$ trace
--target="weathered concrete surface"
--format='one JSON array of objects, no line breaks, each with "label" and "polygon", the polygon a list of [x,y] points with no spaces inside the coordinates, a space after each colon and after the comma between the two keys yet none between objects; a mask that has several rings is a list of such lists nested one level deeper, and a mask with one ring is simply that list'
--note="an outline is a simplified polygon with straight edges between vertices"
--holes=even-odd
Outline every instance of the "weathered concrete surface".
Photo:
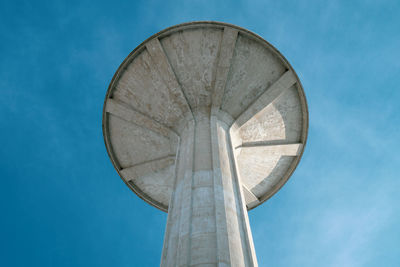
[{"label": "weathered concrete surface", "polygon": [[150,38],[131,53],[116,72],[106,96],[103,118],[103,129],[107,150],[114,165],[122,178],[132,190],[147,202],[169,213],[161,266],[253,266],[257,264],[246,210],[257,206],[277,192],[290,176],[298,163],[303,151],[307,135],[308,117],[306,102],[299,79],[289,64],[276,49],[256,35],[233,25],[211,22],[198,22],[179,25],[165,30]]},{"label": "weathered concrete surface", "polygon": [[194,112],[194,120],[187,124],[181,136],[181,149],[177,162],[177,175],[174,187],[174,191],[169,208],[168,224],[165,236],[164,248],[162,258],[162,266],[195,266],[199,265],[220,266],[257,266],[256,260],[244,204],[244,200],[240,191],[240,184],[235,173],[232,151],[229,138],[229,126],[205,112]]}]

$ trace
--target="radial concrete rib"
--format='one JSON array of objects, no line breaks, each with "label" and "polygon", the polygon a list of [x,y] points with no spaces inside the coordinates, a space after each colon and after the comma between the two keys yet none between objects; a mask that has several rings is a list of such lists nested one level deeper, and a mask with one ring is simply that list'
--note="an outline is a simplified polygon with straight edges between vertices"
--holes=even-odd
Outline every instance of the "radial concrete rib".
[{"label": "radial concrete rib", "polygon": [[152,61],[159,73],[176,102],[184,114],[191,112],[191,109],[187,98],[184,93],[169,62],[167,57],[160,43],[158,38],[154,38],[146,43],[146,48],[151,57]]},{"label": "radial concrete rib", "polygon": [[282,94],[285,90],[289,88],[296,83],[296,78],[292,71],[288,70],[274,83],[254,102],[241,113],[236,120],[235,123],[240,127],[256,114],[271,103]]},{"label": "radial concrete rib", "polygon": [[221,104],[225,88],[226,83],[228,76],[235,47],[238,31],[235,29],[225,27],[224,30],[220,48],[214,84],[214,89],[212,99],[212,108],[219,108]]},{"label": "radial concrete rib", "polygon": [[255,206],[260,202],[258,198],[243,184],[242,186],[243,190],[244,197],[246,201],[248,208],[251,208]]},{"label": "radial concrete rib", "polygon": [[139,126],[150,130],[154,132],[162,135],[167,137],[176,136],[176,133],[166,126],[165,126],[151,118],[144,115],[132,109],[123,103],[112,99],[108,99],[106,103],[106,112],[116,116],[124,120],[135,124]]},{"label": "radial concrete rib", "polygon": [[284,156],[298,156],[300,153],[302,149],[303,145],[299,143],[295,144],[274,145],[263,145],[257,146],[251,145],[253,146],[246,146],[244,143],[241,147],[241,153],[243,153],[243,151],[249,150],[254,153],[258,154],[260,153],[264,154],[264,153],[281,155]]},{"label": "radial concrete rib", "polygon": [[[235,146],[235,149],[243,147],[260,146],[269,146],[280,145],[299,144],[299,142],[292,142],[285,140],[265,140],[261,141],[254,141],[242,142],[239,144]],[[236,130],[235,133],[238,131],[235,129]]]},{"label": "radial concrete rib", "polygon": [[165,157],[148,161],[131,166],[132,167],[125,168],[121,170],[120,171],[123,176],[124,177],[128,177],[127,181],[129,181],[137,177],[143,176],[147,174],[153,173],[163,169],[169,166],[174,164],[175,160],[175,155],[170,155]]}]

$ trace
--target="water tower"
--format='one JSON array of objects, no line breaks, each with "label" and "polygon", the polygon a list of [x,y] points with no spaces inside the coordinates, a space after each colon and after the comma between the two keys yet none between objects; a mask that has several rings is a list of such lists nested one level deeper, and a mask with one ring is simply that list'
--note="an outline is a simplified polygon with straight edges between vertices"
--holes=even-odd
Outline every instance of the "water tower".
[{"label": "water tower", "polygon": [[257,266],[257,262],[247,212],[266,201],[283,186],[295,169],[302,155],[307,136],[308,118],[306,99],[299,79],[287,60],[270,44],[255,34],[234,25],[216,22],[193,22],[170,27],[150,37],[129,54],[118,69],[109,86],[105,99],[103,115],[103,132],[108,154],[119,175],[129,188],[149,204],[168,213],[168,217],[160,266]]}]

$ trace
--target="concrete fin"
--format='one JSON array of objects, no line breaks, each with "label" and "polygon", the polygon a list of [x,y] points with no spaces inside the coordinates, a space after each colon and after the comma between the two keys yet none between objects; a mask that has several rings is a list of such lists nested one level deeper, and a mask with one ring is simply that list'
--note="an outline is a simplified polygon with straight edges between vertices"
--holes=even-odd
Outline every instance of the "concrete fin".
[{"label": "concrete fin", "polygon": [[106,103],[106,112],[116,116],[124,120],[135,124],[141,127],[145,128],[162,135],[167,137],[176,136],[176,135],[172,130],[167,127],[144,115],[130,108],[126,105],[121,102],[112,99],[108,99]]},{"label": "concrete fin", "polygon": [[273,190],[276,186],[280,185],[286,181],[285,174],[291,165],[301,152],[303,144],[289,144],[287,145],[257,146],[245,146],[240,148],[240,153],[237,158],[243,185],[244,183],[249,190],[262,201],[261,197],[265,196],[265,192],[273,192]]},{"label": "concrete fin", "polygon": [[142,163],[136,164],[133,166],[120,170],[121,174],[128,179],[126,180],[128,181],[132,180],[137,177],[144,176],[144,175],[153,173],[166,168],[167,167],[174,164],[175,162],[175,155],[171,155],[165,157],[148,161]]},{"label": "concrete fin", "polygon": [[163,37],[159,40],[172,69],[193,112],[198,108],[207,107],[211,106],[213,87],[218,59],[218,53],[223,33],[222,29],[208,28],[198,28],[185,31],[180,31],[174,34]]},{"label": "concrete fin", "polygon": [[296,83],[296,78],[294,74],[291,70],[288,70],[274,83],[254,102],[241,113],[237,118],[235,122],[239,127],[246,123],[250,119],[264,108],[274,101],[277,98],[287,89],[291,87],[292,85]]},{"label": "concrete fin", "polygon": [[242,186],[243,190],[244,197],[246,202],[246,205],[250,208],[255,206],[260,202],[258,198],[243,184]]},{"label": "concrete fin", "polygon": [[158,71],[168,88],[170,92],[173,96],[183,113],[185,114],[191,111],[187,98],[186,98],[173,70],[163,49],[158,38],[155,38],[146,43],[146,47],[148,52],[151,56],[152,62]]},{"label": "concrete fin", "polygon": [[238,30],[229,27],[225,27],[224,30],[222,40],[220,45],[220,49],[218,59],[214,84],[214,88],[212,100],[212,106],[215,108],[219,108],[221,105],[224,92],[227,80],[234,51],[238,33]]},{"label": "concrete fin", "polygon": [[258,142],[255,142],[250,144],[246,143],[243,143],[241,147],[241,151],[247,150],[251,150],[253,152],[257,154],[270,155],[293,156],[298,156],[302,150],[303,145],[301,143],[291,144],[268,145],[266,145],[262,142],[256,143]]}]

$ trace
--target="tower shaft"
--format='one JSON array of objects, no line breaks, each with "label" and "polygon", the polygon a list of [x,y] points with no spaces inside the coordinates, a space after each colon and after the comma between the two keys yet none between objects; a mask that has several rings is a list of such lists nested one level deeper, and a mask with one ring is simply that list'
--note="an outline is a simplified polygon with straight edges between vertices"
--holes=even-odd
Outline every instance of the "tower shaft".
[{"label": "tower shaft", "polygon": [[190,266],[257,266],[257,262],[240,180],[236,167],[228,124],[214,115],[204,112],[196,111],[194,115],[194,119],[189,121],[181,131],[180,138],[180,149],[177,156],[176,175],[173,193],[169,204],[168,217],[161,262],[161,267]]}]

